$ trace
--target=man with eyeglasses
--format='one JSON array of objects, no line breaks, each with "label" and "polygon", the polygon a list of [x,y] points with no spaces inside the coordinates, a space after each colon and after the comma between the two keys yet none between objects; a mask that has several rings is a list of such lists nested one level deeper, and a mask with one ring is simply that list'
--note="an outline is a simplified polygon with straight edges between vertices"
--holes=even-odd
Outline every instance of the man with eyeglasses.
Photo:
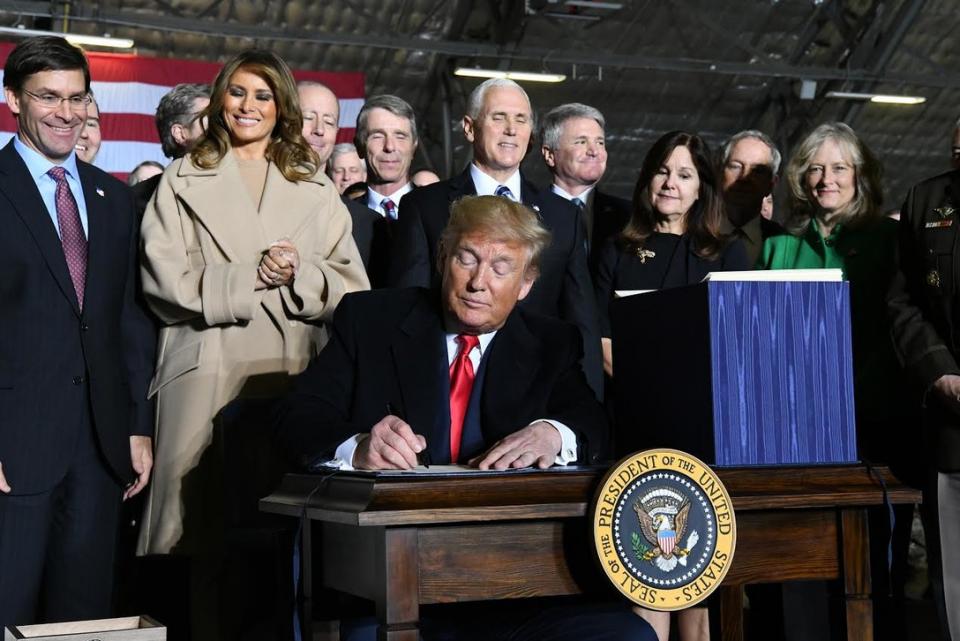
[{"label": "man with eyeglasses", "polygon": [[[210,89],[208,85],[199,83],[183,83],[177,85],[161,98],[155,116],[155,122],[164,155],[173,160],[183,157],[203,134],[206,127],[206,119],[203,113],[210,101]],[[136,184],[133,188],[139,221],[159,183],[159,175]]]},{"label": "man with eyeglasses", "polygon": [[88,114],[90,78],[84,53],[57,36],[26,39],[9,54],[4,70],[4,99],[18,123],[18,135],[0,151],[0,364],[0,627],[50,621],[100,618],[110,615],[115,539],[121,501],[138,493],[147,483],[152,465],[152,412],[146,398],[153,367],[153,336],[150,321],[134,302],[137,237],[129,190],[120,181],[76,158],[75,147]]}]

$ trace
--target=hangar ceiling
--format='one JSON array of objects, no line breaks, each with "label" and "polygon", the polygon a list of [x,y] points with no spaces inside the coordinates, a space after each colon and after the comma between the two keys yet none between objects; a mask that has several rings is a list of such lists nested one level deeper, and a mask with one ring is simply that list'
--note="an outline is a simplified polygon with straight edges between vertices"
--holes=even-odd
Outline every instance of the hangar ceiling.
[{"label": "hangar ceiling", "polygon": [[[134,38],[142,55],[221,61],[251,45],[273,49],[295,68],[366,72],[367,94],[394,93],[411,102],[419,114],[422,151],[414,166],[431,166],[442,175],[461,170],[470,157],[458,126],[467,93],[480,81],[451,75],[456,66],[566,73],[562,84],[523,83],[540,114],[563,102],[579,101],[598,107],[606,116],[610,163],[605,183],[608,190],[629,197],[641,161],[652,141],[670,128],[699,131],[715,149],[734,131],[756,127],[772,135],[788,158],[791,149],[815,124],[842,119],[857,130],[886,165],[888,206],[895,208],[912,182],[948,170],[950,135],[960,111],[960,1],[947,0],[623,0],[616,2],[585,0],[158,0],[53,1],[0,1],[0,24],[63,31],[65,22],[71,32]],[[884,105],[827,98],[828,90],[923,95],[927,102],[917,106]],[[541,183],[548,180],[537,152],[525,160],[526,172]],[[801,81],[816,82],[813,99],[800,99]]]}]

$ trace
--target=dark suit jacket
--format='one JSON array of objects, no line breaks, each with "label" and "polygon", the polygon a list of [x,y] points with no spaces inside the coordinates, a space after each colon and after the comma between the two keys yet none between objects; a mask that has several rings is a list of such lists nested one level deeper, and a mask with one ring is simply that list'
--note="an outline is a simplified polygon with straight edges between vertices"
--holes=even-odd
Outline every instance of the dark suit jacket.
[{"label": "dark suit jacket", "polygon": [[135,219],[129,187],[93,166],[77,161],[88,217],[88,258],[84,306],[81,314],[60,241],[35,184],[11,141],[0,153],[0,273],[0,380],[0,462],[15,493],[36,493],[49,489],[63,477],[72,454],[82,414],[89,413],[105,458],[120,481],[132,479],[129,435],[153,435],[153,415],[146,396],[153,370],[153,330],[150,321],[134,301],[137,270]]},{"label": "dark suit jacket", "polygon": [[147,205],[152,197],[157,188],[162,177],[162,174],[158,174],[140,182],[130,188],[133,194],[138,223],[141,221]]},{"label": "dark suit jacket", "polygon": [[601,248],[606,240],[620,233],[629,220],[632,210],[632,204],[627,200],[610,195],[595,188],[593,195],[592,212],[593,228],[591,236],[591,242],[590,259],[591,265],[595,264]]},{"label": "dark suit jacket", "polygon": [[[599,340],[598,319],[588,265],[583,224],[575,207],[562,198],[547,190],[540,190],[522,177],[520,200],[536,212],[542,223],[551,233],[551,243],[541,256],[540,275],[528,296],[519,305],[526,310],[568,321],[580,329],[584,344],[584,370],[591,385],[599,396],[602,392],[602,359]],[[439,287],[439,277],[436,261],[439,238],[448,221],[451,203],[464,196],[477,194],[468,167],[463,173],[448,180],[413,190],[403,197],[400,206],[400,218],[395,222],[388,283],[397,287]]]},{"label": "dark suit jacket", "polygon": [[[921,391],[926,393],[939,377],[948,374],[960,374],[957,357],[960,346],[957,287],[960,282],[960,234],[960,169],[924,181],[910,190],[902,207],[899,228],[897,270],[892,281],[887,301],[894,345],[900,360]],[[960,419],[940,403],[936,395],[930,394],[926,404],[928,416],[938,428],[938,465],[942,471],[960,471]]]},{"label": "dark suit jacket", "polygon": [[761,217],[760,222],[761,236],[763,240],[765,240],[770,237],[780,235],[787,233],[785,229],[777,222]]},{"label": "dark suit jacket", "polygon": [[342,198],[352,218],[352,234],[373,289],[386,286],[392,227],[392,222],[366,206],[363,202],[347,198]]},{"label": "dark suit jacket", "polygon": [[[448,407],[447,354],[438,293],[421,287],[360,292],[345,296],[336,310],[330,342],[296,381],[294,388],[281,405],[277,426],[280,443],[305,466],[331,456],[338,445],[354,434],[367,432],[390,411],[406,420],[416,432],[424,435],[434,461],[449,460],[449,427],[436,420],[439,408]],[[566,323],[530,314],[517,307],[494,338],[484,359],[484,380],[480,405],[480,426],[487,446],[540,418],[560,420],[577,434],[579,463],[594,463],[606,454],[608,430],[602,409],[587,384],[578,362],[581,351],[576,329]]]}]

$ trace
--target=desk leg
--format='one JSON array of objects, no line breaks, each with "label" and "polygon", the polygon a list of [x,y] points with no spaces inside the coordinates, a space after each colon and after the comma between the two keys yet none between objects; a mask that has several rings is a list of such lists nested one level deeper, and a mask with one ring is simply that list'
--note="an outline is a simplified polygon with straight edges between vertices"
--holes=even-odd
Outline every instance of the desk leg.
[{"label": "desk leg", "polygon": [[379,593],[376,600],[376,608],[378,623],[378,641],[418,641],[419,603],[418,533],[416,528],[383,528],[383,535],[379,540],[377,562],[380,568]]},{"label": "desk leg", "polygon": [[850,508],[841,511],[841,529],[842,561],[847,641],[873,641],[873,618],[871,594],[871,582],[867,512],[865,508]]},{"label": "desk leg", "polygon": [[302,519],[300,572],[301,588],[300,619],[302,640],[307,641],[312,641],[313,637],[312,576],[312,523],[310,518]]},{"label": "desk leg", "polygon": [[721,641],[743,641],[744,637],[743,620],[744,590],[743,585],[720,586],[720,609]]}]

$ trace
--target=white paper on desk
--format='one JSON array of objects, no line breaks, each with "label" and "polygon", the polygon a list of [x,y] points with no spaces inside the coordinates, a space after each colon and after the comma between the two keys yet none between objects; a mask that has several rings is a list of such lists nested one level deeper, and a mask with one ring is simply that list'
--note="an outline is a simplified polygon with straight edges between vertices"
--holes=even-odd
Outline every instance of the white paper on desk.
[{"label": "white paper on desk", "polygon": [[583,470],[581,466],[553,466],[544,470],[536,467],[516,468],[509,468],[505,470],[497,470],[491,469],[483,470],[465,465],[431,465],[427,467],[421,466],[407,470],[361,470],[343,471],[342,474],[355,474],[381,476],[444,476],[480,476],[513,474],[531,474],[549,472],[557,472]]},{"label": "white paper on desk", "polygon": [[436,474],[460,474],[474,472],[482,472],[482,470],[466,465],[447,464],[449,465],[431,465],[427,467],[420,465],[412,469],[406,470],[380,470],[380,474],[427,474],[431,473]]},{"label": "white paper on desk", "polygon": [[746,281],[785,282],[839,282],[843,280],[843,271],[838,268],[817,268],[813,269],[756,270],[742,271],[710,272],[705,276],[701,282],[714,281]]}]

